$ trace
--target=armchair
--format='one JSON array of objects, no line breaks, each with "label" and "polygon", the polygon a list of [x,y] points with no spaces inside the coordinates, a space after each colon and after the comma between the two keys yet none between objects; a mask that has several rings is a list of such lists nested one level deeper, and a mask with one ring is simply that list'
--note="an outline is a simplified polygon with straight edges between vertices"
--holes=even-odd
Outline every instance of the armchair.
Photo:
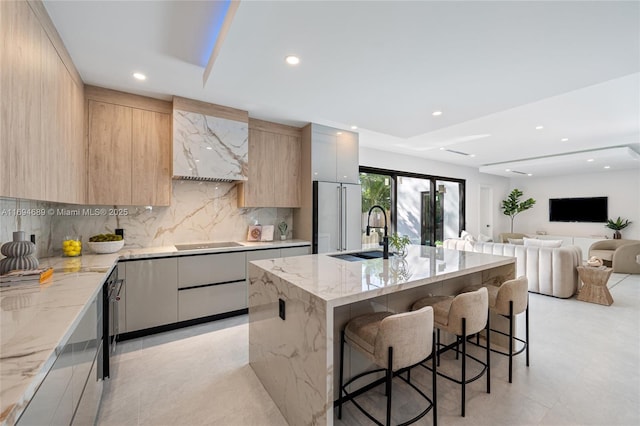
[{"label": "armchair", "polygon": [[601,258],[606,264],[612,266],[613,272],[622,273],[640,274],[640,265],[636,261],[637,256],[640,255],[640,241],[634,240],[612,239],[614,240],[606,240],[598,241],[592,244],[589,249],[589,257],[594,256]]}]

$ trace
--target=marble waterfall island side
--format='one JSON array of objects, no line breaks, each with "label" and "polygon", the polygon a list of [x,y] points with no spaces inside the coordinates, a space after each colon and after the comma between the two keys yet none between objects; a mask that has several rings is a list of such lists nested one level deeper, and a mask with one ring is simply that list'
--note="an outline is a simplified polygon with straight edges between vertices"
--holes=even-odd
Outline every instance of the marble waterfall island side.
[{"label": "marble waterfall island side", "polygon": [[[351,262],[324,255],[314,255],[255,261],[249,263],[249,360],[252,368],[290,425],[333,425],[333,405],[338,396],[337,376],[340,331],[350,318],[369,312],[386,310],[400,312],[408,310],[414,301],[428,294],[441,295],[454,294],[465,286],[486,283],[498,284],[515,277],[515,258],[421,246],[412,246],[406,259],[375,259]],[[367,361],[357,353],[345,353],[345,376],[349,377],[369,367]]]}]

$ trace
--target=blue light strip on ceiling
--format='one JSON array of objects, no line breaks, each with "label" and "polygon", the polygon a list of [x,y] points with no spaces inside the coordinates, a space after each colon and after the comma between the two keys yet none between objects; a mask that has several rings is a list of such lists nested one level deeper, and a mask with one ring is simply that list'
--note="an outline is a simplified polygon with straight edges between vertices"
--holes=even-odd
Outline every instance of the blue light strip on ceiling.
[{"label": "blue light strip on ceiling", "polygon": [[209,34],[207,38],[208,42],[205,47],[201,61],[201,66],[206,66],[212,53],[230,6],[232,0],[221,0],[216,3],[222,3],[221,8],[216,10],[215,16],[213,18],[212,24],[209,30]]}]

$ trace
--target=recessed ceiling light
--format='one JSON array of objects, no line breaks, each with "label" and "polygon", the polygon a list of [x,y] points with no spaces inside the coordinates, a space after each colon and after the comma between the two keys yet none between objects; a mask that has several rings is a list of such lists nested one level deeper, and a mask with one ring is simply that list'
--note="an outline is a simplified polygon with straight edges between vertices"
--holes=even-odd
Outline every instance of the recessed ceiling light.
[{"label": "recessed ceiling light", "polygon": [[588,159],[587,162],[592,162],[595,160],[593,159]]},{"label": "recessed ceiling light", "polygon": [[471,156],[472,158],[476,156],[475,154],[470,154],[470,158]]},{"label": "recessed ceiling light", "polygon": [[528,173],[527,176],[533,176],[533,174],[532,173]]},{"label": "recessed ceiling light", "polygon": [[352,124],[351,129],[354,130],[358,129],[358,126],[353,125]]},{"label": "recessed ceiling light", "polygon": [[337,132],[337,135],[342,135],[342,132]]},{"label": "recessed ceiling light", "polygon": [[445,147],[440,147],[439,149],[442,151],[446,150],[445,149]]},{"label": "recessed ceiling light", "polygon": [[561,141],[564,142],[568,141],[570,139],[566,138],[562,138]]},{"label": "recessed ceiling light", "polygon": [[207,146],[206,149],[208,150],[212,150],[213,148],[209,146]]},{"label": "recessed ceiling light", "polygon": [[285,57],[285,59],[286,63],[290,65],[298,65],[300,62],[300,58],[294,55],[289,55]]},{"label": "recessed ceiling light", "polygon": [[146,75],[143,74],[138,72],[134,72],[136,73],[133,73],[133,77],[138,80],[142,80],[140,81],[146,80]]},{"label": "recessed ceiling light", "polygon": [[432,114],[432,116],[438,116],[442,115],[442,111],[434,111]]},{"label": "recessed ceiling light", "polygon": [[535,127],[536,130],[540,130],[544,128],[542,125],[539,125]]},{"label": "recessed ceiling light", "polygon": [[509,172],[512,170],[510,169],[505,169],[505,172]]},{"label": "recessed ceiling light", "polygon": [[608,166],[604,166],[604,169],[608,169],[611,167],[607,165]]}]

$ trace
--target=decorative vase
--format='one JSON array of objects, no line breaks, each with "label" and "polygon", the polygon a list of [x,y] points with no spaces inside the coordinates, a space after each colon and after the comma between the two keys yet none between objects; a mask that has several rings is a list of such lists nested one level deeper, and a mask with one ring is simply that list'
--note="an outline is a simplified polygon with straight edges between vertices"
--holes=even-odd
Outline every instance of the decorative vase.
[{"label": "decorative vase", "polygon": [[284,241],[285,239],[286,241],[286,235],[282,234],[284,235],[280,235],[280,239]]},{"label": "decorative vase", "polygon": [[6,257],[0,261],[0,275],[15,270],[28,270],[35,269],[40,265],[34,255],[36,248],[35,244],[30,241],[26,240],[24,231],[17,231],[13,233],[13,241],[6,243],[0,248],[0,252]]},{"label": "decorative vase", "polygon": [[408,252],[406,246],[404,246],[401,248],[393,247],[392,249],[392,253],[396,256],[401,258],[405,258],[406,257]]},{"label": "decorative vase", "polygon": [[621,239],[621,235],[620,231],[616,230],[613,235],[613,239]]}]

